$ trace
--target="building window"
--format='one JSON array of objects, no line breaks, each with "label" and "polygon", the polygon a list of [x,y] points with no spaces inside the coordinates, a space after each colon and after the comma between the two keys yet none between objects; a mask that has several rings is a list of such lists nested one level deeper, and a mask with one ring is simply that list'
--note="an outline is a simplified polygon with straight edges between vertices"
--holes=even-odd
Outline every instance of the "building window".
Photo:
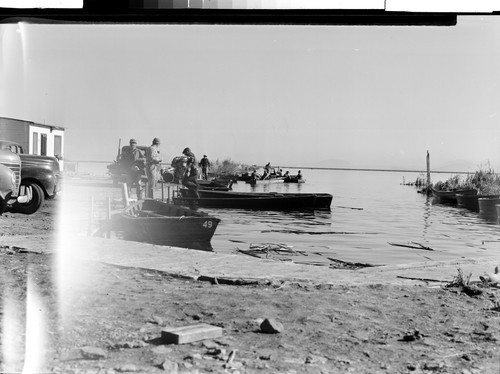
[{"label": "building window", "polygon": [[33,132],[33,141],[32,154],[37,155],[39,154],[38,138],[38,134],[37,132]]},{"label": "building window", "polygon": [[62,157],[62,136],[58,135],[55,135],[54,138],[54,156],[58,157],[60,160]]},{"label": "building window", "polygon": [[47,155],[47,134],[41,134],[40,155],[45,156]]}]

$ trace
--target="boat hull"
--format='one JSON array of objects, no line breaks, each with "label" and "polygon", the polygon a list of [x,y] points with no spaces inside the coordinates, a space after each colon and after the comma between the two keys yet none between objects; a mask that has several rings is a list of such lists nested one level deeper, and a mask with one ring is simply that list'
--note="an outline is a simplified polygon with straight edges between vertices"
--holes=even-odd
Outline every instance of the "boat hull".
[{"label": "boat hull", "polygon": [[485,198],[480,198],[478,199],[479,207],[479,213],[482,217],[490,219],[497,219],[498,216],[497,213],[496,205],[500,204],[500,197],[483,197]]},{"label": "boat hull", "polygon": [[153,244],[165,245],[186,246],[190,248],[211,250],[210,242],[220,221],[221,220],[202,212],[195,211],[191,209],[157,200],[147,199],[131,205],[124,210],[116,219],[117,226],[122,230],[124,239],[145,242]]},{"label": "boat hull", "polygon": [[479,204],[479,198],[495,197],[500,197],[500,195],[472,195],[458,194],[456,195],[457,199],[457,206],[462,207],[475,212],[479,212],[480,211]]},{"label": "boat hull", "polygon": [[327,193],[260,193],[238,192],[206,191],[199,191],[200,195],[199,199],[186,196],[182,189],[181,196],[173,199],[175,203],[181,205],[194,206],[212,208],[230,208],[243,209],[266,210],[289,210],[312,209],[330,209],[333,196]]},{"label": "boat hull", "polygon": [[433,197],[441,203],[456,204],[457,204],[457,194],[466,195],[477,195],[477,190],[473,189],[464,189],[448,191],[437,190],[431,187],[431,192]]}]

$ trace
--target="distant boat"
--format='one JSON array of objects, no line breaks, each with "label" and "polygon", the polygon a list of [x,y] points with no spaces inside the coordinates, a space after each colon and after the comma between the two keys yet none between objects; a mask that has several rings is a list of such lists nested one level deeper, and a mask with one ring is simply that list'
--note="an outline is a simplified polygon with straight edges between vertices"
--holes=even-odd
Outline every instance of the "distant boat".
[{"label": "distant boat", "polygon": [[174,197],[174,202],[181,205],[194,206],[210,208],[232,208],[262,210],[289,210],[312,209],[330,209],[333,196],[328,193],[276,193],[272,192],[266,193],[261,193],[199,190],[200,198],[191,197],[187,196],[187,191],[183,189],[178,197]]},{"label": "distant boat", "polygon": [[305,178],[304,180],[301,174],[299,177],[298,173],[297,175],[286,175],[284,178],[284,183],[303,183],[305,182]]},{"label": "distant boat", "polygon": [[432,196],[439,200],[440,203],[444,203],[457,204],[457,194],[468,195],[477,195],[477,189],[466,189],[444,190],[438,190],[432,187],[431,187]]},{"label": "distant boat", "polygon": [[187,245],[191,248],[202,249],[211,249],[210,244],[211,239],[220,221],[218,218],[211,216],[206,213],[190,209],[186,207],[164,202],[160,200],[146,199],[132,204],[127,207],[120,213],[112,218],[114,222],[113,227],[119,231],[123,231],[124,239],[163,245]]}]

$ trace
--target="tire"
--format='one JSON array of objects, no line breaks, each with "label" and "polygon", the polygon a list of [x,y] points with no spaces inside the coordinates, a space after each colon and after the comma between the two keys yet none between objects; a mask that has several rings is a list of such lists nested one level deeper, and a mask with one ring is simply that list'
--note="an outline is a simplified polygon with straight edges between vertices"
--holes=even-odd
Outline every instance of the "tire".
[{"label": "tire", "polygon": [[1,215],[5,212],[7,208],[7,204],[6,200],[0,197],[0,215]]},{"label": "tire", "polygon": [[26,203],[21,203],[17,202],[13,204],[13,211],[24,214],[32,214],[37,211],[44,201],[44,192],[42,188],[38,185],[34,183],[29,183],[24,185],[26,189],[31,187],[32,191],[32,198],[30,202]]}]

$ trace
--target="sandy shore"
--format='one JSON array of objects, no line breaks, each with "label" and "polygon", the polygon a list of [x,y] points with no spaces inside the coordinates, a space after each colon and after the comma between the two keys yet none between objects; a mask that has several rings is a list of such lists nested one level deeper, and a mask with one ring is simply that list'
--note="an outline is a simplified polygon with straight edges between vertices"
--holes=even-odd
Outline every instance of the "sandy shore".
[{"label": "sandy shore", "polygon": [[[47,201],[42,210],[33,216],[21,216],[8,213],[0,218],[3,231],[0,237],[0,262],[2,266],[2,372],[20,372],[24,367],[33,368],[32,372],[87,373],[149,372],[222,373],[344,373],[498,373],[500,369],[500,296],[499,287],[480,285],[478,276],[500,264],[499,254],[479,260],[473,259],[351,270],[279,263],[240,256],[224,256],[196,251],[85,237],[89,217],[83,211],[68,220],[77,230],[63,240],[54,234],[60,225],[55,219],[59,201]],[[166,344],[161,338],[164,329],[201,323],[222,327],[222,337],[183,344]],[[475,295],[460,287],[447,287],[458,275],[458,267],[466,275],[470,274]],[[267,318],[275,319],[280,332],[263,333],[260,323]],[[89,187],[82,187],[80,201],[86,202],[93,193]]]}]

